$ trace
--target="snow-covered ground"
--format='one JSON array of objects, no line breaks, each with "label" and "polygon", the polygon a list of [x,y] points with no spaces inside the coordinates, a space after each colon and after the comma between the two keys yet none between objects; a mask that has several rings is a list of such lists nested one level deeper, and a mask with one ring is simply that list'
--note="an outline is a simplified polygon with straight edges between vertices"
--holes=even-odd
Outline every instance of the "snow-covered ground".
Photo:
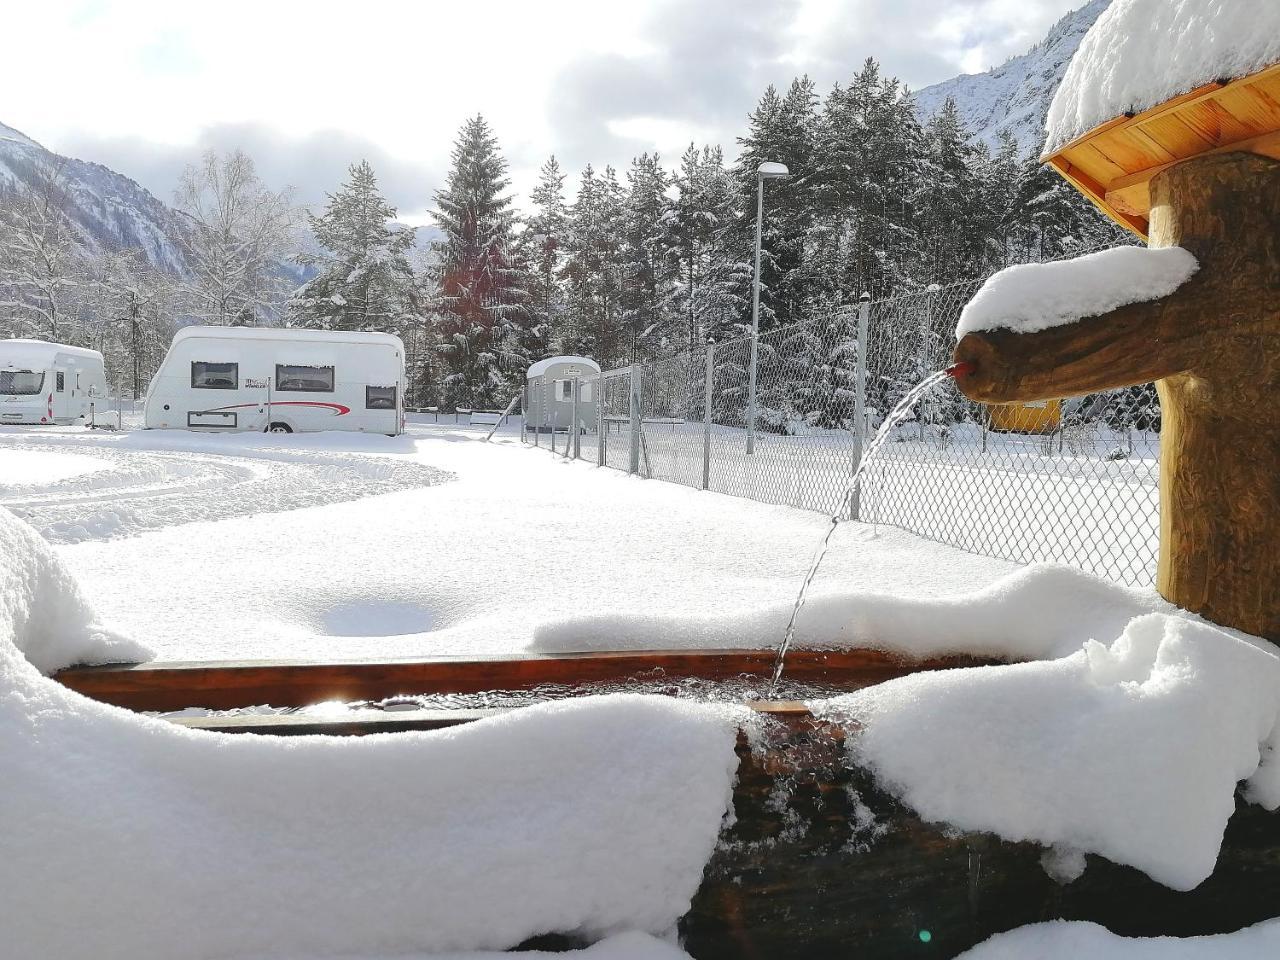
[{"label": "snow-covered ground", "polygon": [[[398,439],[349,435],[197,435],[176,432],[98,433],[10,429],[0,432],[0,462],[13,451],[93,455],[112,468],[40,487],[0,485],[0,505],[8,506],[51,539],[106,621],[151,646],[165,659],[403,656],[521,651],[568,622],[592,614],[721,616],[757,610],[774,623],[750,643],[775,644],[825,521],[820,515],[630,477],[583,462],[567,463],[522,446],[511,430],[481,444],[482,430],[427,423]],[[841,530],[820,576],[818,593],[864,591],[923,596],[970,592],[1015,569],[1013,565],[964,553],[887,527],[849,526]],[[661,647],[666,638],[658,631],[646,639]]]},{"label": "snow-covered ground", "polygon": [[[137,957],[161,943],[167,956],[310,956],[363,949],[374,956],[509,946],[545,929],[620,936],[593,949],[603,959],[681,956],[658,939],[687,906],[728,805],[740,711],[628,694],[543,705],[447,731],[358,740],[231,737],[188,731],[87,700],[39,676],[69,662],[135,654],[140,641],[165,658],[391,656],[650,646],[774,646],[825,520],[821,515],[639,479],[521,447],[512,431],[485,445],[476,429],[416,425],[408,437],[116,434],[8,429],[0,432],[0,455],[42,471],[43,482],[0,487],[44,536],[0,515],[0,754],[20,789],[0,790],[0,820],[25,825],[0,836],[0,897],[11,907],[7,935],[30,955]],[[1150,591],[1130,590],[1063,567],[1016,568],[885,528],[844,526],[798,631],[801,644],[883,645],[914,654],[962,651],[1021,657],[1033,662],[909,676],[812,707],[860,732],[848,740],[854,756],[925,818],[1052,846],[1045,868],[1065,880],[1079,874],[1087,852],[1136,866],[1176,889],[1194,886],[1212,870],[1239,780],[1253,803],[1280,805],[1280,660],[1271,644],[1216,629],[1171,608]],[[1018,955],[1023,946],[1066,957],[1081,942],[1125,956],[1164,956],[1160,941],[1119,941],[1093,927],[1060,925],[1017,932],[975,949],[974,957]],[[1270,926],[1203,943],[1206,956],[1243,957],[1275,939]],[[129,491],[133,523],[97,523],[114,492]],[[78,930],[56,921],[68,911],[111,936],[87,952]],[[53,468],[59,457],[93,457],[106,465],[75,477]],[[145,926],[115,922],[145,909],[161,918]]]}]

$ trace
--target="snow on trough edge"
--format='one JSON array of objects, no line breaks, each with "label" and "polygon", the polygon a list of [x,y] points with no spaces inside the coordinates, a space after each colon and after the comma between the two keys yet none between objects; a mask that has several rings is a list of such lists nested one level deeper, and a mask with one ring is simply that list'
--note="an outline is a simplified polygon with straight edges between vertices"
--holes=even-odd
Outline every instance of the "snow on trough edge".
[{"label": "snow on trough edge", "polygon": [[1280,918],[1260,923],[1232,933],[1184,938],[1173,937],[1131,938],[1119,936],[1094,923],[1078,921],[1054,921],[1030,925],[996,935],[961,955],[956,960],[1076,960],[1083,957],[1092,960],[1258,960],[1280,956]]},{"label": "snow on trough edge", "polygon": [[37,669],[47,675],[72,664],[98,664],[116,662],[138,662],[150,659],[153,653],[145,646],[96,624],[93,612],[71,575],[34,530],[0,507],[0,648],[14,647]]},{"label": "snow on trough edge", "polygon": [[1084,37],[1051,104],[1046,119],[1047,140],[1042,153],[1049,154],[1097,126],[1128,112],[1138,113],[1218,79],[1244,77],[1280,61],[1280,3],[1261,0],[1115,0]]},{"label": "snow on trough edge", "polygon": [[1076,322],[1087,317],[1098,316],[1125,305],[1159,299],[1173,293],[1196,273],[1200,265],[1192,254],[1180,247],[1153,249],[1127,245],[1063,261],[1012,266],[992,275],[963,309],[956,330],[957,341],[968,333],[1005,329],[1020,333],[1031,333]]},{"label": "snow on trough edge", "polygon": [[661,698],[621,695],[550,704],[442,731],[352,738],[278,738],[193,732],[87,699],[40,675],[70,660],[113,658],[127,643],[97,632],[87,605],[46,545],[8,512],[0,511],[0,782],[0,898],[4,947],[15,956],[129,960],[150,955],[182,960],[219,956],[390,954],[508,948],[536,933],[569,930],[600,937],[631,930],[663,933],[686,911],[731,801],[737,731],[746,711]]},{"label": "snow on trough edge", "polygon": [[850,743],[851,754],[925,819],[1055,847],[1064,865],[1088,851],[1136,867],[1173,889],[1190,890],[1212,874],[1239,781],[1248,781],[1246,796],[1270,810],[1280,806],[1280,659],[1274,651],[1185,617],[1154,613],[1135,618],[1110,645],[1090,639],[1078,652],[1054,660],[911,675],[811,706],[818,715],[862,726]]}]

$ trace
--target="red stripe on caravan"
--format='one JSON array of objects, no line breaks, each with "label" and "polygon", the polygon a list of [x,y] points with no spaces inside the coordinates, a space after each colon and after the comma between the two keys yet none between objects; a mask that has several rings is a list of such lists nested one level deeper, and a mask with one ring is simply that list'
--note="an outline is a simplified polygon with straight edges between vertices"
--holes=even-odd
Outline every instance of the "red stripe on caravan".
[{"label": "red stripe on caravan", "polygon": [[342,404],[310,401],[272,401],[268,403],[248,403],[211,408],[209,412],[266,406],[272,407],[285,406],[324,407],[335,411],[336,417],[348,414],[352,409]]}]

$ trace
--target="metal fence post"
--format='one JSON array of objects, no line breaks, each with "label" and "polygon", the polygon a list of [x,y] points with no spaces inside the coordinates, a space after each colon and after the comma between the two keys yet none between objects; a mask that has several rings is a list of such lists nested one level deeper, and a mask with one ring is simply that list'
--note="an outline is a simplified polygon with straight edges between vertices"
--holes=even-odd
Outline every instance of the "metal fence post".
[{"label": "metal fence post", "polygon": [[609,455],[605,452],[604,425],[604,374],[595,377],[595,393],[600,395],[595,397],[595,466],[604,467],[604,458]]},{"label": "metal fence post", "polygon": [[[531,390],[530,408],[526,416],[533,416],[535,421],[534,426],[534,443],[535,447],[540,447],[540,443],[541,425],[537,423],[536,411],[533,405],[532,392]],[[545,402],[544,398],[541,378],[536,382],[538,387],[539,406],[545,411]]]},{"label": "metal fence post", "polygon": [[578,408],[580,384],[579,378],[575,377],[572,382],[573,395],[572,402],[572,423],[571,428],[573,436],[572,451],[573,460],[580,459],[580,436]]},{"label": "metal fence post", "polygon": [[[855,334],[856,350],[853,443],[853,470],[856,472],[861,463],[865,443],[867,378],[867,353],[869,341],[869,313],[870,303],[869,294],[864,292],[858,305]],[[858,519],[860,515],[861,485],[851,491],[849,506],[849,519]]]},{"label": "metal fence post", "polygon": [[705,386],[704,395],[704,431],[702,487],[705,491],[709,488],[711,457],[711,441],[714,371],[714,357],[715,347],[713,342],[708,341],[706,348]]},{"label": "metal fence post", "polygon": [[633,475],[639,473],[640,461],[640,440],[641,422],[639,364],[633,362],[630,368],[630,396],[629,403],[630,425],[630,446],[629,473]]}]

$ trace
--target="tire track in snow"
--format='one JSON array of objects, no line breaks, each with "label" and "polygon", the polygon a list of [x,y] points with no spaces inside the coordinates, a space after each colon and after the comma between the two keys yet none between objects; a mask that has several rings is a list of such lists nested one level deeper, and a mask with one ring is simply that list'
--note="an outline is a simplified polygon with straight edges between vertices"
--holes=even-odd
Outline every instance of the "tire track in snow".
[{"label": "tire track in snow", "polygon": [[112,463],[112,468],[48,484],[0,485],[0,504],[35,527],[49,542],[66,543],[115,539],[180,524],[286,511],[365,498],[401,490],[431,486],[454,479],[449,472],[405,459],[340,451],[237,448],[235,455],[188,451],[165,451],[119,448],[87,438],[69,438],[53,444],[17,437],[0,437],[0,456],[4,449],[89,453]]}]

